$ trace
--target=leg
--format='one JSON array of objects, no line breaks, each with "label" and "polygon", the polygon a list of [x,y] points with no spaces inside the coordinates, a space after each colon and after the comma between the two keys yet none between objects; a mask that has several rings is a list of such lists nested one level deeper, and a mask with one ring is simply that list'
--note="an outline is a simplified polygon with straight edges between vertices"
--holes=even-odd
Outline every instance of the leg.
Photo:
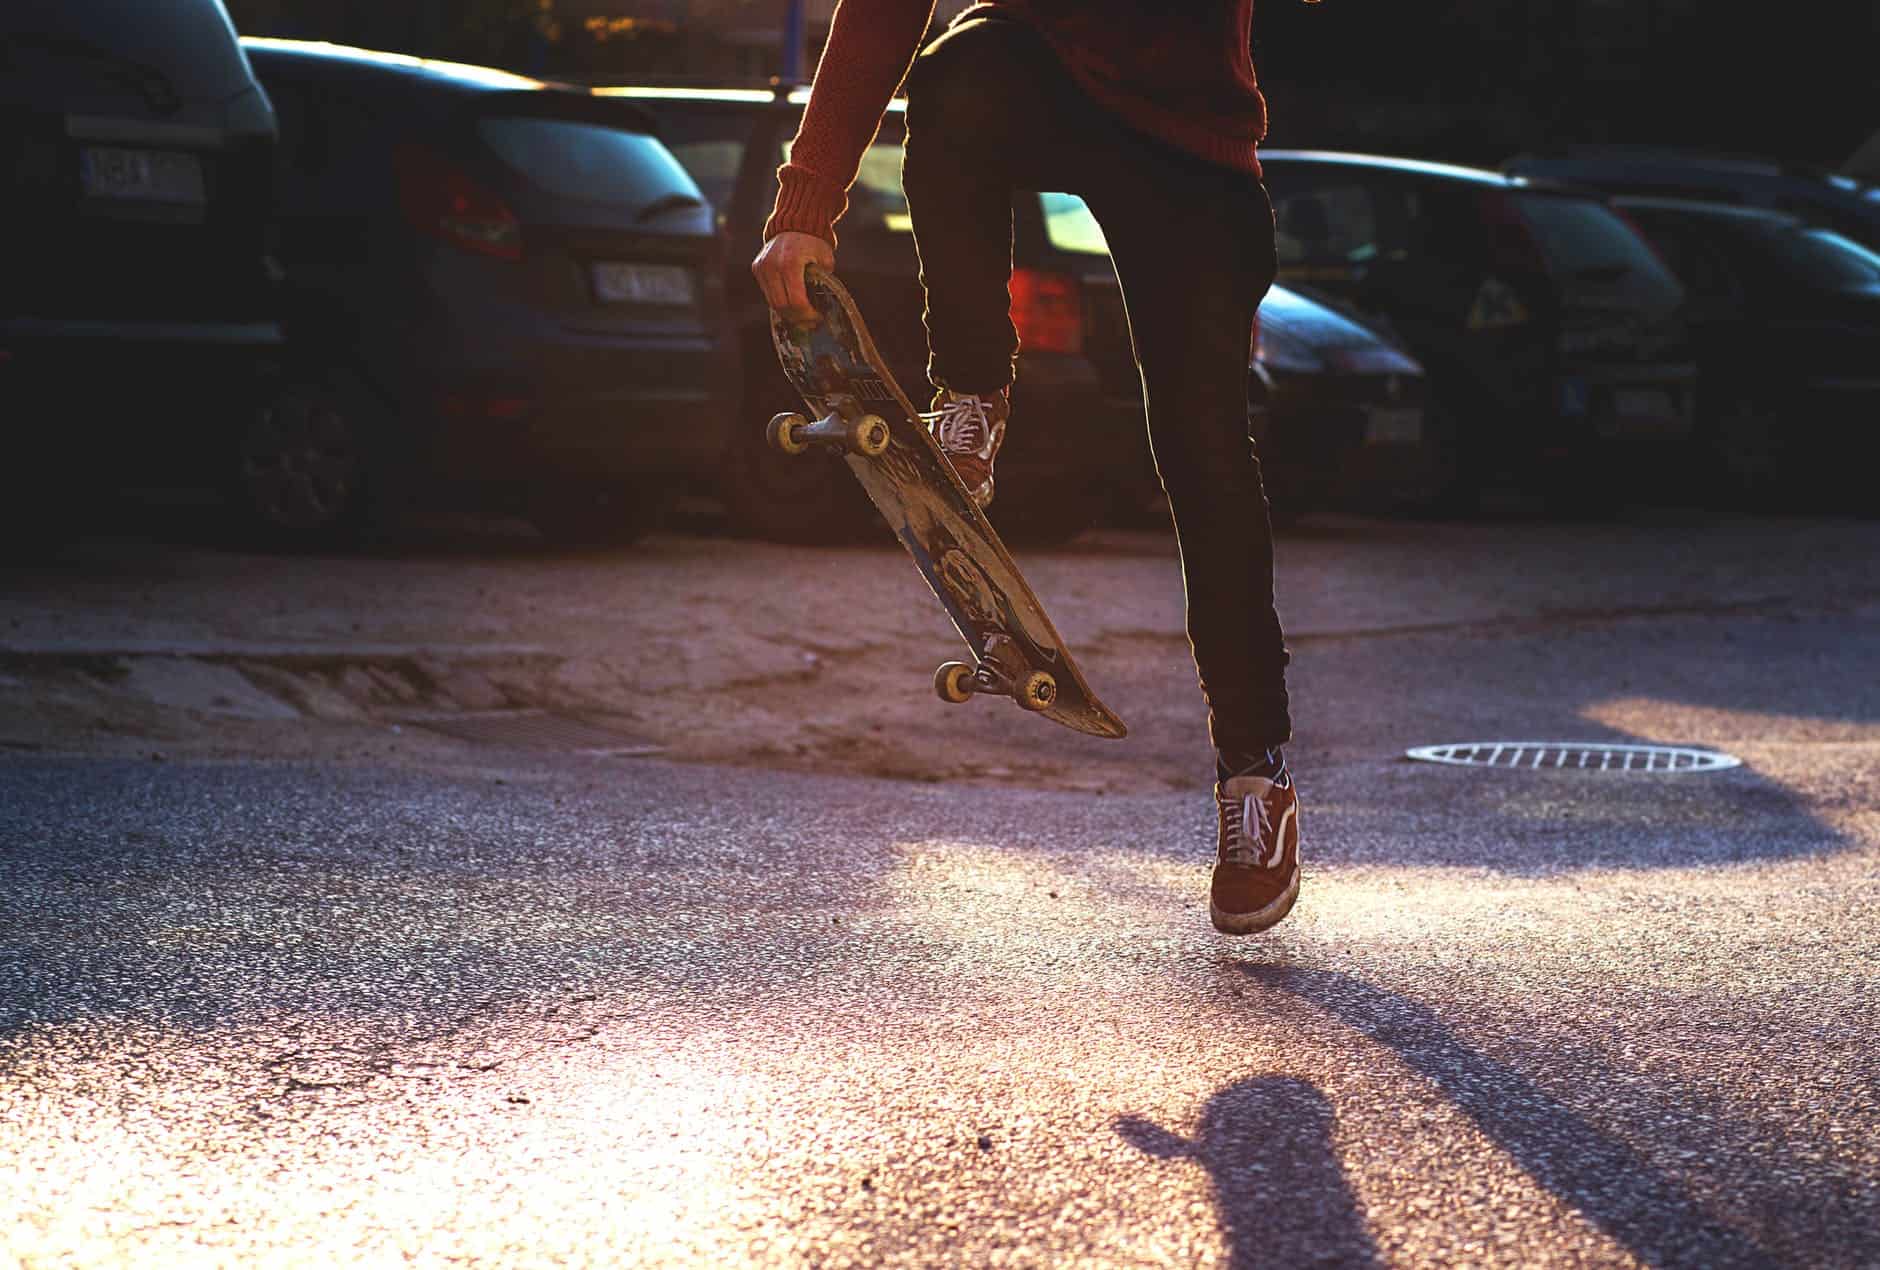
[{"label": "leg", "polygon": [[1289,660],[1274,602],[1272,536],[1262,477],[1247,429],[1246,382],[1254,313],[1276,275],[1270,204],[1258,180],[1137,141],[1114,160],[1116,174],[1088,194],[1108,238],[1121,282],[1143,381],[1153,452],[1175,519],[1188,603],[1188,631],[1209,711],[1211,737],[1220,750],[1257,753],[1290,740],[1291,723],[1284,671]]},{"label": "leg", "polygon": [[917,59],[909,78],[903,175],[926,294],[930,381],[961,392],[991,394],[1011,383],[1018,338],[1009,318],[1012,238],[1011,203],[1016,174],[1023,173],[1036,189],[1037,156],[1051,153],[1061,111],[1053,92],[1063,74],[1034,33],[1008,20],[978,20],[949,31]]}]

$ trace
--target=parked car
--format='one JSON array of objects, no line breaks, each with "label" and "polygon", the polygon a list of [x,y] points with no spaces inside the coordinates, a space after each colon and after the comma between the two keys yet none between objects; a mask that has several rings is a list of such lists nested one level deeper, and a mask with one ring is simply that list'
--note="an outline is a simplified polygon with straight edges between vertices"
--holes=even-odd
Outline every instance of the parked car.
[{"label": "parked car", "polygon": [[11,521],[42,514],[57,504],[100,494],[121,479],[185,473],[215,451],[283,341],[266,256],[268,181],[277,125],[219,0],[175,0],[159,5],[113,0],[64,0],[0,5],[0,188],[6,233],[0,235],[0,416],[10,421],[6,487],[0,497]]},{"label": "parked car", "polygon": [[1560,510],[1597,511],[1623,491],[1619,478],[1642,456],[1657,457],[1689,439],[1697,377],[1683,312],[1684,290],[1644,240],[1596,195],[1465,167],[1362,154],[1275,149],[1261,155],[1276,214],[1281,282],[1376,324],[1422,362],[1429,381],[1429,420],[1450,472],[1437,504],[1462,512],[1475,508],[1484,489],[1502,478],[1541,492]]},{"label": "parked car", "polygon": [[1430,501],[1442,488],[1448,476],[1428,425],[1424,369],[1412,356],[1365,325],[1278,284],[1269,291],[1259,310],[1249,391],[1250,428],[1257,443],[1273,521],[1285,525],[1313,511],[1375,512]]},{"label": "parked car", "polygon": [[263,522],[283,535],[318,540],[344,536],[392,498],[522,511],[551,537],[566,541],[627,540],[645,526],[673,487],[711,476],[723,447],[734,373],[721,338],[723,250],[704,196],[633,104],[498,71],[321,44],[252,38],[243,41],[282,122],[275,202],[281,260],[287,275],[293,377],[249,430],[241,457],[241,488]]},{"label": "parked car", "polygon": [[1850,175],[1761,158],[1721,156],[1691,152],[1581,147],[1556,155],[1522,154],[1502,165],[1509,175],[1566,182],[1611,193],[1724,202],[1797,214],[1831,228],[1872,249],[1880,250],[1880,187]]},{"label": "parked car", "polygon": [[1699,425],[1704,471],[1727,495],[1788,504],[1880,510],[1872,479],[1880,451],[1880,255],[1830,229],[1784,213],[1705,202],[1623,197],[1613,203],[1639,225],[1684,283],[1690,296],[1689,316],[1700,370]]}]

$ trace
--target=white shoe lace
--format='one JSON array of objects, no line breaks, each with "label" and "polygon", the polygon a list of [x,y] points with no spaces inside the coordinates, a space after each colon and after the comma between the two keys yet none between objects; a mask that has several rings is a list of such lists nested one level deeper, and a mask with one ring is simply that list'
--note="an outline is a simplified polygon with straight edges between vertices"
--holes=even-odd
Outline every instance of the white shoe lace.
[{"label": "white shoe lace", "polygon": [[[1228,801],[1221,804],[1226,845],[1224,855],[1226,862],[1244,867],[1270,867],[1276,857],[1279,845],[1270,820],[1264,799],[1259,794],[1249,793],[1237,802]],[[1255,833],[1251,836],[1246,832],[1249,819],[1253,822]]]},{"label": "white shoe lace", "polygon": [[921,418],[930,425],[936,440],[944,452],[983,456],[991,438],[991,422],[984,402],[975,395],[964,395],[947,400],[938,410],[922,413]]}]

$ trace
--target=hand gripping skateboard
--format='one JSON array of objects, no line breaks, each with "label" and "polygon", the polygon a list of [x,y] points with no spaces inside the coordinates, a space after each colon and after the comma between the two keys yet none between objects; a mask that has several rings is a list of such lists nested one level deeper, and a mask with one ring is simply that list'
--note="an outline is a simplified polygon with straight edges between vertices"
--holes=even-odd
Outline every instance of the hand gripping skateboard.
[{"label": "hand gripping skateboard", "polygon": [[1002,695],[1068,728],[1098,737],[1123,738],[1126,726],[1091,690],[1042,606],[886,366],[848,292],[834,276],[812,265],[807,274],[809,299],[823,319],[813,327],[797,327],[772,312],[772,336],[782,367],[814,416],[781,412],[768,423],[769,444],[789,455],[824,446],[838,451],[919,570],[971,651],[973,663],[947,662],[936,670],[933,686],[942,700],[961,704],[977,694]]}]

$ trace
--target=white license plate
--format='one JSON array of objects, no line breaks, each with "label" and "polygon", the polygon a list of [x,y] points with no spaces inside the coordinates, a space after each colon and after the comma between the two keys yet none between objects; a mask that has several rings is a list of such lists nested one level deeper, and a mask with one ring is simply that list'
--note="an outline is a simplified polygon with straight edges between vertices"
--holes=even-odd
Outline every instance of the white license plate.
[{"label": "white license plate", "polygon": [[1648,389],[1616,389],[1613,395],[1614,430],[1617,436],[1635,439],[1675,439],[1689,432],[1690,421],[1677,396],[1668,390],[1652,388]]},{"label": "white license plate", "polygon": [[1616,414],[1622,418],[1661,419],[1675,419],[1679,413],[1672,395],[1664,389],[1617,389],[1614,394],[1614,409]]},{"label": "white license plate", "polygon": [[1413,407],[1371,408],[1366,411],[1365,444],[1417,444],[1423,438],[1423,410]]},{"label": "white license plate", "polygon": [[85,194],[91,197],[201,206],[206,202],[203,166],[197,155],[169,151],[86,145],[80,152],[81,181]]},{"label": "white license plate", "polygon": [[597,299],[604,303],[624,303],[658,305],[693,305],[697,294],[695,276],[691,270],[682,266],[619,262],[595,262],[592,266],[593,287]]}]

